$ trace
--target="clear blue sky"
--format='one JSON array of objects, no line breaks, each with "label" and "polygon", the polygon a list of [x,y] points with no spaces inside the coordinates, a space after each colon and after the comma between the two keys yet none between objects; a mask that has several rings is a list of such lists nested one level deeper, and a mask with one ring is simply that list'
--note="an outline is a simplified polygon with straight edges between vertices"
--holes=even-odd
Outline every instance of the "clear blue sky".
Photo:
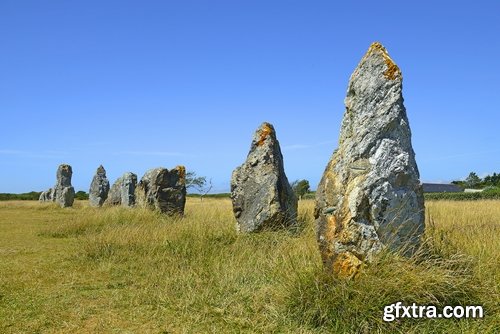
[{"label": "clear blue sky", "polygon": [[178,164],[213,179],[215,192],[228,191],[231,171],[245,160],[254,130],[265,120],[274,124],[282,148],[288,180],[307,178],[315,188],[337,143],[349,76],[372,41],[381,41],[401,69],[404,77],[404,96],[422,182],[443,182],[464,178],[471,170],[481,175],[500,171],[500,1],[188,1],[42,1],[0,0],[0,192],[24,192],[49,188],[55,183],[55,173],[59,163],[70,163],[73,168],[73,184],[77,190],[87,190],[98,164],[104,164],[111,182],[125,172],[132,171],[141,177],[147,169],[160,166],[171,168]]}]

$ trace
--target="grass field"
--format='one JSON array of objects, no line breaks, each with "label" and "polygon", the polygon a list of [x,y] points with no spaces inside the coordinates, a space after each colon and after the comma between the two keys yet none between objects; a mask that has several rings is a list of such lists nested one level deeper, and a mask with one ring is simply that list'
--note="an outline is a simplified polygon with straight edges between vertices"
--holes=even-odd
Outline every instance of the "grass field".
[{"label": "grass field", "polygon": [[[303,225],[298,230],[245,235],[237,235],[229,199],[188,199],[185,218],[176,219],[140,209],[108,208],[98,209],[87,207],[85,201],[77,201],[74,208],[62,209],[53,205],[34,202],[0,202],[0,333],[311,333],[500,333],[500,201],[448,202],[426,202],[428,235],[419,256],[409,259],[383,253],[377,263],[366,268],[356,280],[336,280],[323,274],[314,234],[313,201],[301,201],[298,212]],[[386,323],[382,320],[383,306],[398,301],[428,305],[484,305],[484,319],[407,319]]]}]

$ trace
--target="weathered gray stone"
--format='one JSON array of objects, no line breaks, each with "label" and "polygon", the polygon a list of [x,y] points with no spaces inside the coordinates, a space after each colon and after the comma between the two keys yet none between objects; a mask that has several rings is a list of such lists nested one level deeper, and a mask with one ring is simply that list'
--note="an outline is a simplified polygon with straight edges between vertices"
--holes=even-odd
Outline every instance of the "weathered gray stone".
[{"label": "weathered gray stone", "polygon": [[105,205],[113,205],[111,206],[117,205],[121,205],[121,191],[122,177],[119,177],[112,185],[108,194],[108,196],[104,204]]},{"label": "weathered gray stone", "polygon": [[297,224],[297,199],[289,183],[284,171],[283,159],[274,128],[270,123],[263,123],[255,132],[248,156],[245,162],[233,171],[231,181],[231,196],[233,209],[237,222],[237,229],[242,232],[255,232],[265,229],[274,229],[291,226]]},{"label": "weathered gray stone", "polygon": [[97,207],[101,207],[107,198],[108,197],[108,193],[110,189],[110,184],[106,176],[106,172],[103,166],[101,164],[97,169],[90,186],[89,195],[89,202],[90,206]]},{"label": "weathered gray stone", "polygon": [[107,200],[106,200],[105,204],[114,205],[121,205],[125,207],[132,207],[136,204],[135,195],[135,191],[137,184],[137,175],[131,172],[127,172],[117,179],[110,189]]},{"label": "weathered gray stone", "polygon": [[141,179],[136,190],[136,199],[139,206],[153,208],[163,213],[170,215],[183,215],[186,201],[185,170],[185,166],[178,166],[171,170],[163,168],[157,168],[147,171]]},{"label": "weathered gray stone", "polygon": [[55,187],[53,188],[48,189],[51,191],[48,197],[48,198],[52,199],[53,202],[57,201],[56,200],[56,189]]},{"label": "weathered gray stone", "polygon": [[58,168],[57,173],[57,178],[55,187],[53,188],[52,197],[54,201],[62,207],[70,207],[73,205],[75,193],[74,189],[71,184],[72,173],[72,169],[70,165],[65,164],[61,164]]},{"label": "weathered gray stone", "polygon": [[39,201],[42,202],[52,202],[53,200],[52,196],[53,194],[53,189],[51,188],[47,189],[49,190],[44,191],[40,194]]},{"label": "weathered gray stone", "polygon": [[386,247],[410,255],[418,248],[421,236],[424,231],[424,203],[422,190],[419,180],[419,174],[411,143],[411,134],[402,95],[402,76],[400,70],[392,60],[383,46],[378,43],[373,43],[351,76],[345,101],[346,108],[342,123],[338,149],[332,155],[317,189],[315,213],[317,228],[317,238],[325,267],[336,275],[343,276],[354,276],[363,262],[370,262],[376,254]]}]

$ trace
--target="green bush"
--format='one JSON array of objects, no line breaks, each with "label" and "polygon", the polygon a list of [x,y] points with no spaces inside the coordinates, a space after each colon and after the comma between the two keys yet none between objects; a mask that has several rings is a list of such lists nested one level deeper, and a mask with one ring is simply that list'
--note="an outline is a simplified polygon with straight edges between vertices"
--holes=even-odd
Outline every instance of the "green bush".
[{"label": "green bush", "polygon": [[465,201],[472,200],[495,199],[500,199],[500,192],[497,187],[496,190],[486,190],[482,192],[466,193],[467,192],[453,193],[425,193],[424,196],[425,200],[448,200]]},{"label": "green bush", "polygon": [[76,191],[75,198],[77,200],[88,200],[89,198],[89,194],[84,191],[78,191],[77,193]]},{"label": "green bush", "polygon": [[33,192],[17,194],[7,193],[0,193],[0,201],[17,200],[38,200],[40,196],[41,192],[31,191]]},{"label": "green bush", "polygon": [[496,187],[490,186],[488,187],[486,187],[483,192],[485,194],[491,195],[493,194],[500,195],[500,187]]}]

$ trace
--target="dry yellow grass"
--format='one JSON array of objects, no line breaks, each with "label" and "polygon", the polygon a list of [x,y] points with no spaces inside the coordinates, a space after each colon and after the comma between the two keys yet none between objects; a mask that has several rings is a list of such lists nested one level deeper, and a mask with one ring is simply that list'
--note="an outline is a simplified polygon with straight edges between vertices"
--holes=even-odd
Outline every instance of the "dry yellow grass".
[{"label": "dry yellow grass", "polygon": [[500,205],[498,200],[483,200],[481,201],[431,201],[426,203],[427,213],[438,229],[460,249],[469,254],[477,257],[479,261],[495,263],[500,266]]},{"label": "dry yellow grass", "polygon": [[[496,332],[500,327],[498,303],[500,278],[499,257],[500,201],[452,202],[426,202],[431,224],[428,258],[406,260],[392,255],[383,256],[377,266],[369,267],[357,281],[335,281],[323,275],[315,238],[312,215],[313,201],[300,201],[299,217],[304,223],[299,231],[264,232],[260,234],[238,235],[228,199],[188,199],[185,218],[174,219],[143,209],[106,208],[98,209],[88,207],[85,202],[76,202],[75,208],[61,209],[53,205],[30,202],[0,202],[0,332],[89,333],[128,332],[132,333],[281,332],[288,333],[369,332]],[[482,303],[487,308],[486,318],[478,320],[413,320],[387,324],[381,320],[382,306],[398,299],[426,303]]]}]

